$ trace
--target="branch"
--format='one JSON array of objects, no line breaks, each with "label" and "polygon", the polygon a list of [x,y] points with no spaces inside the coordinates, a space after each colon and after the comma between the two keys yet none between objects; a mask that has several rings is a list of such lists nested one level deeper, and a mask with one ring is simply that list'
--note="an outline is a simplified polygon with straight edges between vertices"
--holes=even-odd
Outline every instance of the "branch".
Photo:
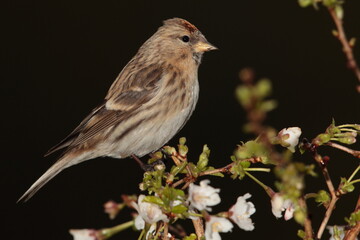
[{"label": "branch", "polygon": [[339,198],[336,196],[334,197],[332,197],[332,198],[326,212],[323,220],[319,228],[317,235],[317,239],[321,239],[321,237],[325,229],[333,211],[336,203]]},{"label": "branch", "polygon": [[336,191],[333,184],[331,179],[327,168],[322,157],[319,154],[315,153],[314,155],[314,159],[318,162],[322,170],[323,175],[325,179],[328,189],[331,195],[331,200],[328,207],[327,208],[325,215],[317,233],[317,239],[321,239],[323,233],[325,229],[333,211],[335,207],[336,203],[339,198],[336,193]]},{"label": "branch", "polygon": [[[360,229],[360,221],[358,221],[356,225],[350,228],[346,233],[344,240],[355,240],[358,235],[359,235]],[[358,199],[354,212],[360,210],[360,194],[358,198]]]},{"label": "branch", "polygon": [[[360,82],[360,70],[355,59],[353,54],[352,47],[347,39],[343,26],[342,20],[337,16],[335,11],[334,8],[328,8],[330,14],[336,26],[337,30],[337,32],[336,36],[339,40],[343,47],[343,51],[347,59],[347,67],[353,71],[355,75],[359,82]],[[357,86],[357,90],[360,94],[360,85]]]},{"label": "branch", "polygon": [[204,226],[201,218],[197,218],[192,220],[195,230],[196,236],[197,234],[197,239],[200,240],[205,236],[204,231]]},{"label": "branch", "polygon": [[314,239],[314,235],[312,227],[311,220],[309,217],[309,216],[305,199],[304,198],[300,198],[299,201],[299,206],[304,209],[306,210],[306,217],[304,223],[305,236],[305,240],[307,240]]}]

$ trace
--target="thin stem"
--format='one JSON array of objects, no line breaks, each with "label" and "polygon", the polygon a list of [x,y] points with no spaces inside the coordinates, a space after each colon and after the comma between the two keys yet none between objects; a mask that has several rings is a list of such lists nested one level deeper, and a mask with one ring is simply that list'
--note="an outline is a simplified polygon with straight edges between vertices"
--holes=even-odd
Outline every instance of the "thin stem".
[{"label": "thin stem", "polygon": [[339,198],[336,196],[332,198],[326,212],[323,220],[317,233],[317,239],[321,239],[323,233],[331,216],[334,209],[336,203]]},{"label": "thin stem", "polygon": [[349,132],[353,132],[357,133],[358,131],[354,129],[350,128],[341,128],[342,133],[343,132],[345,131]]},{"label": "thin stem", "polygon": [[[334,8],[328,8],[330,14],[336,26],[338,34],[337,33],[337,38],[338,38],[343,47],[343,51],[347,59],[347,64],[348,68],[352,70],[354,73],[359,82],[360,82],[360,70],[354,57],[353,53],[352,48],[350,45],[349,41],[348,41],[344,30],[342,21],[337,15]],[[358,85],[357,89],[359,93],[360,91],[360,85]]]},{"label": "thin stem", "polygon": [[272,170],[268,168],[244,168],[245,171],[250,171],[265,172],[269,172]]},{"label": "thin stem", "polygon": [[134,220],[132,220],[124,223],[111,228],[107,228],[100,230],[101,234],[103,237],[103,239],[107,239],[116,234],[124,230],[133,226],[134,224]]},{"label": "thin stem", "polygon": [[164,235],[163,240],[168,240],[168,223],[165,222],[164,224],[164,228],[163,235]]},{"label": "thin stem", "polygon": [[308,193],[304,195],[305,200],[312,198],[315,198],[319,195],[316,193]]},{"label": "thin stem", "polygon": [[349,184],[352,184],[360,182],[360,179],[356,179],[356,180],[349,182]]},{"label": "thin stem", "polygon": [[305,240],[308,240],[313,239],[314,235],[313,231],[310,216],[309,218],[306,202],[304,198],[300,198],[299,201],[299,206],[304,209],[306,213],[306,217],[304,223],[305,236]]},{"label": "thin stem", "polygon": [[336,126],[339,128],[345,128],[350,127],[351,128],[355,125],[357,124],[344,124]]},{"label": "thin stem", "polygon": [[357,151],[344,146],[336,143],[331,142],[327,142],[329,143],[326,143],[326,145],[333,147],[348,153],[354,156],[355,157],[360,158],[360,151]]},{"label": "thin stem", "polygon": [[229,164],[224,167],[216,169],[205,171],[199,173],[199,176],[209,175],[217,173],[223,173],[228,171],[234,164],[235,163],[230,163],[232,164]]},{"label": "thin stem", "polygon": [[179,180],[173,184],[172,183],[172,187],[176,188],[178,186],[185,182],[185,179],[184,178]]},{"label": "thin stem", "polygon": [[321,239],[321,237],[324,231],[333,211],[336,203],[339,198],[336,194],[336,191],[332,182],[330,175],[326,166],[323,159],[321,155],[314,153],[314,158],[321,168],[326,183],[329,191],[331,195],[331,200],[327,209],[325,215],[317,233],[317,239]]},{"label": "thin stem", "polygon": [[314,156],[315,161],[318,162],[319,165],[321,169],[326,182],[328,188],[332,198],[334,198],[336,196],[336,192],[333,184],[331,179],[327,168],[325,164],[324,166],[324,161],[320,154],[315,153]]},{"label": "thin stem", "polygon": [[143,237],[145,233],[145,227],[141,232],[138,238],[138,240],[141,240]]},{"label": "thin stem", "polygon": [[354,177],[360,169],[360,164],[354,171],[348,179],[347,181],[350,182]]},{"label": "thin stem", "polygon": [[252,179],[263,188],[267,191],[269,188],[268,186],[263,183],[251,174],[246,171],[245,170],[245,174],[251,178]]}]

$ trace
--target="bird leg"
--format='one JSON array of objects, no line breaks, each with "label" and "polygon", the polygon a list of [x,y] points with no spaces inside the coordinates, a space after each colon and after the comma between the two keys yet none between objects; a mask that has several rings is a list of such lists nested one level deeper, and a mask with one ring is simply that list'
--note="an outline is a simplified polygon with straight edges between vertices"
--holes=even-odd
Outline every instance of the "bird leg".
[{"label": "bird leg", "polygon": [[140,166],[145,172],[148,171],[152,171],[156,170],[153,168],[157,165],[164,165],[163,161],[161,160],[160,159],[150,164],[146,164],[141,161],[136,155],[132,154],[131,156]]}]

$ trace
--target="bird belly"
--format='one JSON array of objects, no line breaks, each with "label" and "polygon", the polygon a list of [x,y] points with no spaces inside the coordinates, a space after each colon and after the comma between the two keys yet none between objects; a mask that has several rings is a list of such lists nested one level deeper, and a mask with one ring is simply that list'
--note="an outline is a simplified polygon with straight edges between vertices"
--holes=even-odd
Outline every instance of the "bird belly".
[{"label": "bird belly", "polygon": [[[124,158],[133,154],[140,157],[159,149],[171,139],[181,128],[188,118],[191,109],[187,108],[173,117],[164,119],[160,116],[148,121],[144,121],[130,131],[120,140],[116,140],[116,137],[109,139],[110,144],[104,144],[107,149],[106,151],[108,156],[116,158]],[[118,126],[122,129],[114,129],[110,136],[118,136],[120,135],[114,132],[125,132],[127,128],[123,126]]]}]

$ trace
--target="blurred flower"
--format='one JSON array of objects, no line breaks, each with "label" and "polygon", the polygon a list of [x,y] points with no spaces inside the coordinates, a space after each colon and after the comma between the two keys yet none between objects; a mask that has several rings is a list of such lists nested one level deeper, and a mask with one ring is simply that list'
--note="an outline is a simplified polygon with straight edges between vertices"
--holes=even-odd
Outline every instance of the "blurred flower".
[{"label": "blurred flower", "polygon": [[231,219],[242,229],[247,231],[251,231],[254,229],[254,225],[250,217],[256,210],[254,205],[252,202],[248,202],[245,200],[251,198],[251,194],[247,193],[243,196],[238,197],[236,204],[229,209],[230,215],[230,219]]},{"label": "blurred flower", "polygon": [[299,142],[299,138],[302,132],[300,128],[298,127],[289,127],[291,128],[282,129],[278,134],[279,140],[280,138],[280,143],[283,147],[287,147],[291,152],[295,152],[295,147],[298,143]]},{"label": "blurred flower", "polygon": [[124,204],[120,204],[114,201],[110,200],[104,204],[104,212],[108,214],[110,219],[114,219],[122,208],[123,208]]},{"label": "blurred flower", "polygon": [[331,236],[329,240],[340,240],[344,238],[345,234],[344,226],[327,226],[328,231]]},{"label": "blurred flower", "polygon": [[211,211],[211,208],[206,206],[213,206],[219,204],[221,200],[219,195],[220,189],[216,189],[207,185],[211,182],[208,180],[204,180],[200,182],[200,186],[191,183],[189,187],[189,194],[188,201],[190,201],[191,205],[192,206],[201,211],[204,210]]},{"label": "blurred flower", "polygon": [[93,229],[72,229],[69,231],[71,235],[72,235],[74,240],[100,240],[100,238],[98,238],[98,231]]},{"label": "blurred flower", "polygon": [[219,217],[211,216],[209,220],[209,221],[206,222],[205,231],[205,239],[208,240],[221,240],[221,238],[219,232],[228,232],[232,230],[233,226],[233,225],[228,219]]},{"label": "blurred flower", "polygon": [[138,211],[139,215],[136,217],[135,222],[135,227],[139,230],[144,228],[145,226],[145,222],[149,224],[151,224],[155,223],[159,221],[163,221],[167,222],[168,220],[167,216],[163,213],[159,206],[155,204],[146,202],[143,202],[145,195],[140,195],[138,199],[138,203],[132,202],[132,206]]},{"label": "blurred flower", "polygon": [[293,217],[294,209],[293,204],[290,199],[286,199],[286,201],[281,194],[277,193],[275,193],[271,200],[272,210],[273,215],[277,218],[281,218],[282,216],[282,212],[285,211],[284,218],[286,221],[292,218]]}]

